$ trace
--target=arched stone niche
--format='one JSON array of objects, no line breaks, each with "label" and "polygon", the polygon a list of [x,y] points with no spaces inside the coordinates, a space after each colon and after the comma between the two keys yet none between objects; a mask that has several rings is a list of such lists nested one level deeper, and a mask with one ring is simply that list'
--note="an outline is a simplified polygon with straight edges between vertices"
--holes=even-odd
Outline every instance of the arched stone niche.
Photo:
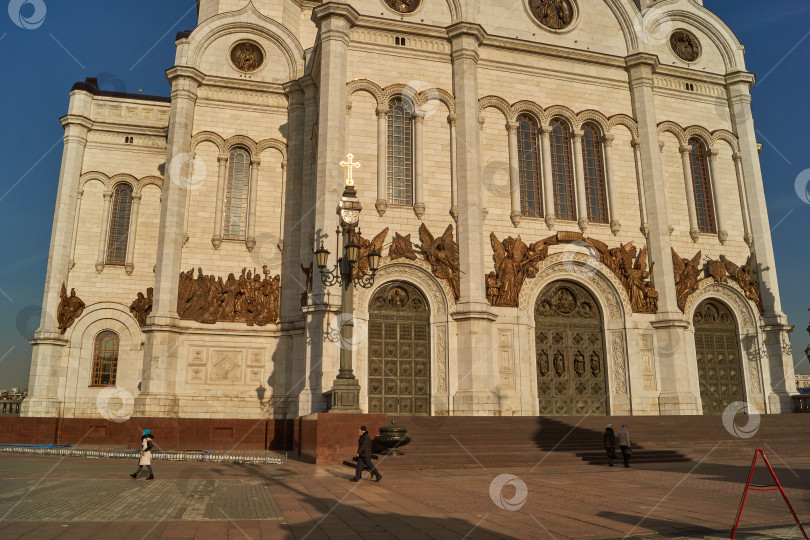
[{"label": "arched stone niche", "polygon": [[[451,387],[450,367],[449,363],[451,343],[450,324],[450,313],[456,308],[452,292],[447,284],[433,276],[428,263],[418,259],[408,263],[392,261],[386,257],[381,263],[380,269],[376,272],[374,285],[368,289],[355,289],[354,304],[355,332],[367,330],[369,318],[369,301],[380,287],[391,282],[402,281],[407,282],[419,289],[428,301],[430,312],[431,365],[431,415],[444,415],[449,414]],[[363,410],[368,410],[367,367],[367,345],[365,337],[354,352],[354,372],[361,385],[360,403]],[[330,321],[330,327],[335,325]]]},{"label": "arched stone niche", "polygon": [[[555,281],[570,281],[580,284],[590,292],[599,304],[602,314],[605,345],[608,360],[607,365],[611,375],[608,380],[609,414],[630,414],[630,386],[627,347],[626,322],[632,315],[629,298],[623,287],[613,275],[611,271],[585,254],[578,252],[563,252],[550,255],[539,266],[536,277],[527,281],[520,295],[519,322],[533,330],[535,326],[534,313],[535,305],[543,289],[549,284]],[[534,342],[530,340],[531,358],[536,354]],[[536,373],[532,372],[533,388],[536,388]]]}]

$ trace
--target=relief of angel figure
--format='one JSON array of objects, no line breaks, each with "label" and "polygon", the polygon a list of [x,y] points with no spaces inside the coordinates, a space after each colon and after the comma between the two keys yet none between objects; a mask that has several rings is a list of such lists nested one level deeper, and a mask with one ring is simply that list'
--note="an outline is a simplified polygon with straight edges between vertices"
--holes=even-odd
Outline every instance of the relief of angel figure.
[{"label": "relief of angel figure", "polygon": [[684,311],[688,297],[697,290],[699,284],[704,278],[700,276],[700,270],[699,266],[702,256],[702,251],[700,251],[691,259],[682,258],[677,254],[673,247],[672,251],[675,276],[677,299],[679,308]]},{"label": "relief of angel figure", "polygon": [[752,270],[752,261],[753,255],[749,256],[747,262],[741,267],[734,264],[723,255],[720,255],[720,259],[724,265],[726,271],[731,279],[737,283],[743,290],[747,298],[756,304],[762,314],[763,308],[761,298],[761,293],[758,278]]},{"label": "relief of angel figure", "polygon": [[369,265],[368,256],[372,251],[376,251],[378,254],[382,255],[383,246],[389,230],[387,227],[379,233],[370,241],[362,237],[359,232],[355,236],[355,243],[359,245],[358,255],[358,259],[354,267],[354,278],[360,278],[370,273],[370,269]]},{"label": "relief of angel figure", "polygon": [[496,273],[500,284],[499,293],[494,305],[504,307],[518,307],[520,291],[526,278],[533,278],[536,274],[539,262],[546,258],[548,254],[548,247],[543,240],[527,246],[518,235],[517,239],[510,237],[506,238],[503,242],[499,241],[493,231],[490,236],[493,251]]},{"label": "relief of angel figure", "polygon": [[435,239],[423,223],[419,230],[421,242],[420,248],[424,253],[425,260],[430,263],[433,274],[438,277],[447,281],[450,286],[456,300],[460,299],[460,266],[458,246],[453,237],[453,224],[449,225],[442,236]]}]

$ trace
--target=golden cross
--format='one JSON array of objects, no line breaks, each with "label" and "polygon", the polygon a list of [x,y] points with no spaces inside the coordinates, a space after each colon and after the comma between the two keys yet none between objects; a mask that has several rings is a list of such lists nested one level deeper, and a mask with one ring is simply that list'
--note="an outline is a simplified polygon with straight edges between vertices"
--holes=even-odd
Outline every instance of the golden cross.
[{"label": "golden cross", "polygon": [[341,167],[347,168],[347,173],[346,186],[354,186],[353,175],[352,177],[353,168],[358,168],[361,166],[359,162],[353,162],[353,154],[349,153],[351,154],[347,154],[348,162],[344,161],[339,162]]}]

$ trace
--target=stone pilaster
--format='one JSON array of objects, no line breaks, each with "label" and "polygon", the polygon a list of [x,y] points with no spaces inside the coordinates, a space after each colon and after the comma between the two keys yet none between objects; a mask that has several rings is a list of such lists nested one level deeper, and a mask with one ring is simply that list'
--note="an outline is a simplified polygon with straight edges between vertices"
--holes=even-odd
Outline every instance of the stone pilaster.
[{"label": "stone pilaster", "polygon": [[143,372],[140,392],[135,401],[135,416],[151,417],[156,416],[173,417],[179,413],[175,391],[178,372],[179,336],[173,329],[178,318],[177,307],[179,276],[181,269],[184,226],[187,212],[188,178],[191,160],[191,143],[195,106],[198,88],[205,76],[193,67],[177,66],[167,71],[167,78],[172,86],[170,119],[167,144],[166,166],[161,199],[161,213],[156,260],[153,310],[144,329],[145,336]]},{"label": "stone pilaster", "polygon": [[750,89],[755,80],[754,74],[738,71],[726,75],[726,85],[733,129],[739,140],[741,168],[750,221],[750,232],[753,240],[752,251],[756,258],[756,270],[759,277],[764,315],[764,326],[768,365],[763,365],[764,376],[769,408],[769,412],[774,413],[791,411],[793,406],[790,396],[796,392],[792,353],[790,349],[789,333],[792,329],[782,311],[772,241],[754,124],[752,116]]},{"label": "stone pilaster", "polygon": [[385,214],[388,205],[387,196],[387,130],[388,108],[383,104],[379,104],[376,110],[377,118],[377,197],[375,205],[376,210],[381,217]]},{"label": "stone pilaster", "polygon": [[88,134],[93,124],[90,118],[93,96],[85,91],[73,90],[70,95],[69,114],[60,120],[65,130],[63,153],[59,178],[46,277],[40,325],[32,342],[33,348],[29,382],[29,395],[23,402],[21,412],[22,416],[52,417],[60,416],[60,395],[64,392],[66,367],[61,365],[64,347],[67,343],[57,327],[57,311],[60,300],[60,292],[63,282],[67,285],[77,216],[79,186]]},{"label": "stone pilaster", "polygon": [[[346,94],[348,48],[351,28],[359,18],[359,13],[347,4],[331,2],[316,7],[312,13],[312,19],[319,27],[319,57],[317,155],[314,172],[315,182],[313,197],[314,203],[314,239],[317,246],[322,242],[332,253],[330,265],[340,256],[335,231],[338,225],[338,218],[335,213],[344,184],[343,176],[344,172],[339,163],[345,159],[347,150],[344,146],[347,123]],[[325,405],[322,396],[315,393],[315,388],[333,384],[338,368],[340,348],[339,340],[323,339],[340,308],[341,296],[340,287],[324,287],[316,265],[311,296],[312,306],[306,310],[307,326],[310,342],[311,366],[311,379],[317,376],[321,379],[313,385],[313,392],[307,404],[304,393],[299,400],[299,414],[304,414],[302,407],[311,407],[314,412]],[[375,180],[359,176],[356,181],[361,191],[375,185]]]},{"label": "stone pilaster", "polygon": [[543,176],[543,196],[544,212],[546,224],[549,230],[553,230],[556,223],[556,211],[554,195],[552,159],[550,145],[551,127],[547,124],[542,124],[540,130]]},{"label": "stone pilaster", "polygon": [[212,238],[212,245],[216,251],[220,248],[223,240],[222,233],[222,229],[224,213],[224,202],[227,179],[227,173],[229,154],[219,154],[217,160],[218,161],[217,192],[215,205],[214,226],[214,232]]},{"label": "stone pilaster", "polygon": [[127,275],[131,275],[134,270],[134,253],[137,231],[139,208],[142,195],[138,193],[132,196],[132,203],[130,217],[130,221],[127,242],[127,246],[125,264],[125,270]]},{"label": "stone pilaster", "polygon": [[109,223],[111,207],[112,193],[111,191],[105,191],[103,194],[103,207],[101,221],[99,224],[99,239],[97,251],[97,260],[95,264],[95,268],[98,273],[102,272],[105,265],[106,252],[109,229]]},{"label": "stone pilaster", "polygon": [[688,355],[686,324],[678,307],[670,240],[668,211],[665,190],[659,189],[664,183],[664,175],[661,160],[655,107],[653,93],[653,75],[659,63],[655,56],[639,52],[627,58],[631,98],[639,129],[639,152],[644,184],[644,191],[649,231],[647,238],[650,261],[655,263],[653,274],[654,283],[659,294],[659,310],[652,327],[656,329],[657,354],[660,368],[661,392],[659,399],[659,407],[661,415],[678,414],[698,414],[699,390],[691,384],[698,379],[694,373],[694,361]]},{"label": "stone pilaster", "polygon": [[458,390],[454,397],[454,413],[462,415],[485,415],[498,414],[500,407],[497,392],[497,351],[493,349],[492,321],[496,318],[485,298],[484,253],[482,239],[488,236],[484,233],[482,219],[482,191],[478,150],[480,146],[480,130],[478,112],[479,99],[477,66],[479,58],[478,48],[487,34],[480,25],[461,22],[448,27],[452,53],[454,95],[456,99],[456,149],[457,189],[459,212],[457,226],[461,272],[460,299],[453,317],[457,321],[458,336]]},{"label": "stone pilaster", "polygon": [[615,184],[615,177],[612,150],[612,146],[615,136],[611,135],[606,135],[603,139],[603,143],[605,162],[606,190],[607,192],[609,216],[611,232],[615,235],[618,235],[621,229],[621,222],[618,218],[617,201],[617,194]]},{"label": "stone pilaster", "polygon": [[510,190],[511,210],[510,217],[514,227],[518,227],[522,217],[521,206],[519,168],[518,141],[517,135],[518,123],[509,121],[506,125],[508,136],[509,167],[510,179]]},{"label": "stone pilaster", "polygon": [[424,159],[424,138],[423,133],[424,129],[424,117],[420,114],[416,114],[414,118],[414,204],[413,208],[416,216],[420,221],[424,214],[426,207],[424,200],[423,167]]}]

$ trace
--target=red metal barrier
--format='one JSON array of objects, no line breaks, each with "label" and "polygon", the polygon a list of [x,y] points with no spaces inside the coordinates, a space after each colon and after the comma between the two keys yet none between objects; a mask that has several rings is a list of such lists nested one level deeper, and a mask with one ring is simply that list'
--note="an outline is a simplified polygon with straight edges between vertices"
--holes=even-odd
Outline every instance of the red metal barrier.
[{"label": "red metal barrier", "polygon": [[[808,537],[789,500],[775,474],[768,460],[761,449],[757,449],[755,453],[748,479],[746,485],[740,504],[736,519],[731,535],[732,540],[735,538],[736,532],[738,527],[745,502],[749,491],[774,491],[778,490],[781,494],[794,519],[806,540]],[[758,458],[761,455],[775,484],[771,485],[751,485],[752,478],[755,470]]]}]

